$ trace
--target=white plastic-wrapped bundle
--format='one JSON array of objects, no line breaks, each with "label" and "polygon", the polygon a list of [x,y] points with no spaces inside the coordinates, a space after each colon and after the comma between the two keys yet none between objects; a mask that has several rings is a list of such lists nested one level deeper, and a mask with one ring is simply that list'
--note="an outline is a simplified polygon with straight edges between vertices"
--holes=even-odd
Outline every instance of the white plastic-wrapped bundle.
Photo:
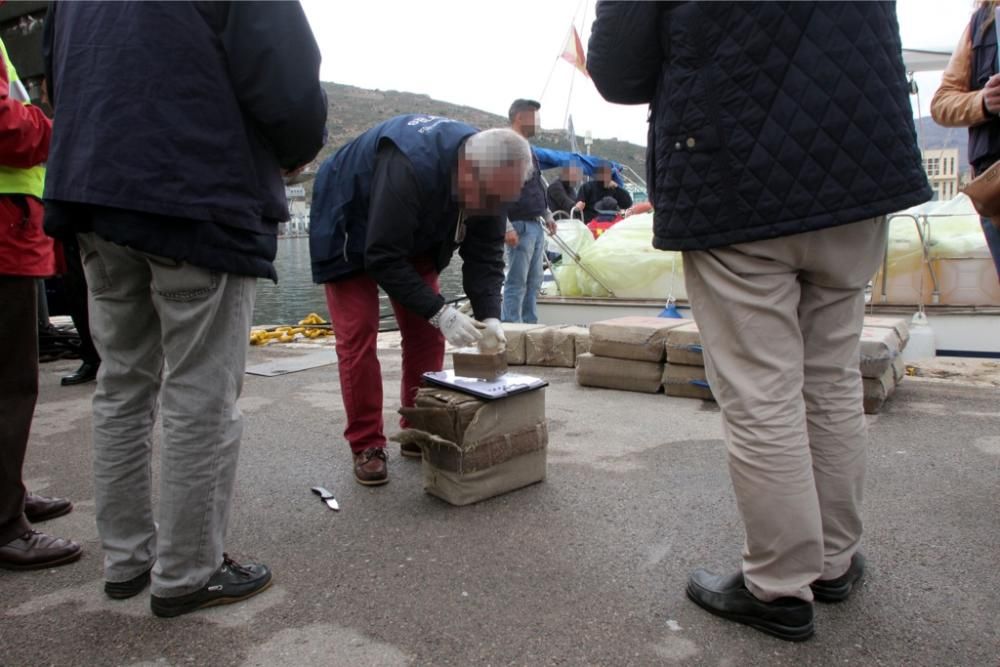
[{"label": "white plastic-wrapped bundle", "polygon": [[[677,299],[686,299],[680,253],[656,250],[652,246],[652,214],[641,214],[629,218],[611,227],[596,240],[580,243],[579,253],[582,263],[620,298],[666,298],[672,292]],[[561,266],[556,269],[556,278],[563,296],[608,296],[608,292],[593,278],[570,258],[564,255]],[[591,234],[580,222],[574,221],[578,233],[581,228]],[[563,236],[562,225],[567,223],[560,223],[560,235]]]},{"label": "white plastic-wrapped bundle", "polygon": [[[1000,286],[981,227],[980,219],[966,195],[960,195],[950,200],[927,203],[904,212],[917,216],[928,215],[928,254],[939,284],[939,303],[955,305],[1000,305]],[[923,261],[923,252],[917,227],[912,218],[900,216],[892,220],[889,231],[886,290],[888,303],[899,304],[932,303],[933,281]],[[881,302],[882,278],[879,274],[875,286],[875,302]]]}]

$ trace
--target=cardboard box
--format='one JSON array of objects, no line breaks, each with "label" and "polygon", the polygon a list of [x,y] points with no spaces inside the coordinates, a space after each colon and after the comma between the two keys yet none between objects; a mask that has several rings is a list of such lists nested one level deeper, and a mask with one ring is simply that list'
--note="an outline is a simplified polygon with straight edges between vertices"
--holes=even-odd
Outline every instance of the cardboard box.
[{"label": "cardboard box", "polygon": [[663,362],[665,357],[665,341],[669,330],[688,324],[690,320],[670,318],[646,317],[623,317],[614,319],[595,322],[590,325],[591,343],[590,352],[598,356],[653,362]]},{"label": "cardboard box", "polygon": [[563,326],[549,326],[524,332],[526,364],[533,366],[544,366],[572,368],[575,364],[575,337],[569,327]]},{"label": "cardboard box", "polygon": [[394,440],[416,442],[423,452],[422,467],[425,491],[453,505],[466,505],[541,481],[545,478],[548,440],[544,388],[534,390],[495,400],[483,400],[461,392],[443,388],[423,387],[418,390],[413,408],[400,408],[400,412],[413,427],[397,435]]},{"label": "cardboard box", "polygon": [[506,352],[498,352],[488,354],[480,353],[476,347],[459,348],[452,353],[455,375],[463,377],[474,378],[490,381],[494,380],[507,372]]},{"label": "cardboard box", "polygon": [[867,414],[878,414],[881,410],[884,404],[893,394],[896,386],[894,371],[891,365],[879,378],[863,378],[863,400],[864,412]]},{"label": "cardboard box", "polygon": [[695,366],[704,366],[703,352],[698,327],[694,321],[668,331],[666,341],[666,359],[668,364],[675,364]]},{"label": "cardboard box", "polygon": [[525,333],[543,326],[538,324],[514,323],[503,323],[502,327],[505,333],[507,339],[506,350],[506,357],[508,365],[524,365],[526,362],[526,344]]},{"label": "cardboard box", "polygon": [[579,385],[649,393],[659,392],[662,382],[663,364],[661,363],[595,356],[592,352],[578,356],[576,378]]},{"label": "cardboard box", "polygon": [[909,339],[909,319],[899,317],[877,316],[865,316],[863,326],[873,328],[885,328],[892,329],[896,333],[900,343],[899,350],[904,349]]},{"label": "cardboard box", "polygon": [[880,378],[886,371],[891,369],[893,363],[900,353],[900,340],[895,330],[887,328],[881,328],[863,327],[861,335],[860,368],[863,378]]},{"label": "cardboard box", "polygon": [[714,400],[703,366],[684,365],[668,363],[665,367],[662,381],[666,395],[679,397],[698,398],[706,400]]}]

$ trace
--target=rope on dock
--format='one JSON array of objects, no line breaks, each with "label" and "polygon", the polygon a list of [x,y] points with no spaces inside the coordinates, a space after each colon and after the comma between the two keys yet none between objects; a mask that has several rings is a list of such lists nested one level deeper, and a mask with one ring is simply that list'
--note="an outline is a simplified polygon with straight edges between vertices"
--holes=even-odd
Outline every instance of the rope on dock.
[{"label": "rope on dock", "polygon": [[288,343],[303,339],[314,339],[334,335],[331,324],[315,313],[311,313],[298,322],[298,326],[284,325],[268,328],[253,329],[250,333],[250,344],[259,346],[274,343]]}]

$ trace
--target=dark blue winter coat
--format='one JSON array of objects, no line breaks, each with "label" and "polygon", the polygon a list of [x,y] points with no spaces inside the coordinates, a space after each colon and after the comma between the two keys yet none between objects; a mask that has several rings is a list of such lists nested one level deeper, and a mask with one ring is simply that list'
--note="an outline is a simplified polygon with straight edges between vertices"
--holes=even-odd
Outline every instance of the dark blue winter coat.
[{"label": "dark blue winter coat", "polygon": [[661,249],[698,250],[795,234],[854,222],[906,208],[931,198],[916,139],[893,2],[600,2],[589,44],[588,68],[601,94],[609,101],[626,104],[650,103],[647,156],[648,187],[655,209],[654,246]]},{"label": "dark blue winter coat", "polygon": [[300,5],[294,2],[52,2],[44,40],[46,67],[55,115],[45,191],[57,218],[46,221],[46,230],[55,234],[88,231],[89,219],[96,216],[99,234],[141,250],[165,254],[217,270],[272,276],[277,223],[288,219],[282,172],[312,160],[323,144],[327,103],[319,81],[320,54]]}]

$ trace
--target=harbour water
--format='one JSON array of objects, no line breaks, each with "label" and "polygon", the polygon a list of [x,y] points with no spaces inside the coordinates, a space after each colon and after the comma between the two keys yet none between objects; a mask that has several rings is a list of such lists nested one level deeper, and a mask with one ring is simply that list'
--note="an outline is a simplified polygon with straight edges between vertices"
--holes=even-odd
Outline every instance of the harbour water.
[{"label": "harbour water", "polygon": [[[272,324],[294,324],[310,313],[315,312],[325,319],[330,319],[323,287],[312,282],[310,267],[309,241],[307,237],[279,238],[275,264],[279,280],[278,285],[266,279],[259,280],[253,321],[255,325]],[[443,296],[448,300],[464,294],[461,281],[461,260],[456,253],[451,263],[441,275],[440,285]],[[388,298],[384,293],[380,295],[380,311],[383,317],[382,329],[394,328],[395,324]]]}]

